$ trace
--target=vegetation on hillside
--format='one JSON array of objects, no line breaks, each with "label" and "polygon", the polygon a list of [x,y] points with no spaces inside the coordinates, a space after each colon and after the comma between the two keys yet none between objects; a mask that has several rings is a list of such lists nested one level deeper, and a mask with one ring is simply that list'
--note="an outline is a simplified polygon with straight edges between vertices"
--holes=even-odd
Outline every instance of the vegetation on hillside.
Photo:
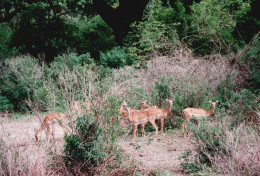
[{"label": "vegetation on hillside", "polygon": [[[260,137],[260,117],[259,98],[260,62],[259,33],[260,21],[257,17],[257,0],[197,0],[193,1],[179,0],[174,1],[164,0],[138,0],[132,1],[110,0],[84,1],[80,0],[62,1],[27,1],[5,0],[0,2],[0,112],[20,112],[25,113],[60,112],[71,114],[70,105],[72,101],[91,102],[91,113],[79,116],[76,120],[69,123],[70,130],[65,137],[64,151],[61,164],[66,168],[66,174],[88,173],[93,176],[101,171],[103,175],[124,175],[136,173],[133,165],[127,167],[123,163],[126,157],[118,146],[117,141],[124,131],[118,128],[119,106],[125,99],[130,107],[137,109],[140,102],[145,100],[160,107],[166,107],[165,98],[174,99],[171,118],[165,121],[166,130],[180,129],[183,121],[181,110],[187,107],[210,109],[209,100],[219,100],[214,117],[210,119],[203,119],[197,126],[190,122],[188,126],[197,144],[197,149],[193,151],[184,151],[181,166],[184,172],[198,174],[212,173],[234,175],[259,175]],[[5,162],[7,145],[0,137],[0,173],[7,175],[11,174],[13,168]],[[22,174],[27,174],[31,171],[22,170]],[[148,126],[146,131],[153,131]]]}]

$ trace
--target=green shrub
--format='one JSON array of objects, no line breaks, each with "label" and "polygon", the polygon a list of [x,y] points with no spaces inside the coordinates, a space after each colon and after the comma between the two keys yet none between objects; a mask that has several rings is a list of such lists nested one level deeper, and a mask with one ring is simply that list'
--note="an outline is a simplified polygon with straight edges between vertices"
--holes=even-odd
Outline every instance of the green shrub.
[{"label": "green shrub", "polygon": [[232,75],[228,75],[225,81],[217,87],[217,93],[214,97],[219,100],[218,107],[220,112],[230,115],[231,115],[231,122],[232,120],[231,127],[233,127],[238,125],[243,121],[252,122],[258,124],[259,122],[258,118],[256,113],[259,106],[259,102],[257,100],[257,96],[255,93],[248,89],[242,89],[238,91],[237,88],[238,85],[233,81],[233,76]]},{"label": "green shrub", "polygon": [[[190,42],[192,47],[198,51],[196,52],[203,54],[220,53],[225,54],[229,53],[233,51],[237,51],[238,47],[237,42],[234,38],[233,33],[235,29],[236,25],[236,17],[240,15],[244,15],[248,12],[250,8],[250,4],[246,1],[242,2],[237,0],[227,1],[203,0],[198,3],[194,3],[191,7],[192,13],[190,17],[192,37],[190,37]],[[231,8],[236,5],[236,8]]]},{"label": "green shrub", "polygon": [[[92,115],[84,115],[77,118],[76,122],[75,133],[65,137],[65,141],[66,141],[64,150],[66,157],[64,158],[67,165],[71,167],[75,165],[82,164],[82,171],[87,172],[93,171],[93,168],[98,167],[103,167],[100,163],[107,162],[112,167],[115,163],[119,163],[121,159],[121,154],[116,144],[116,142],[118,131],[118,124],[117,120],[119,102],[116,101],[116,97],[109,97],[104,105],[105,109],[99,107],[99,111],[95,111]],[[104,167],[109,167],[108,165]],[[91,116],[95,115],[95,117]]]},{"label": "green shrub", "polygon": [[189,123],[188,128],[191,129],[194,135],[196,143],[198,144],[198,146],[194,154],[190,151],[185,151],[181,158],[183,159],[183,163],[182,161],[181,166],[182,167],[184,171],[192,173],[198,173],[199,171],[204,169],[213,165],[215,160],[213,160],[219,156],[226,155],[227,157],[228,153],[227,148],[226,149],[225,143],[227,137],[225,132],[226,128],[225,127],[218,124],[213,127],[210,127],[208,122],[206,118],[204,118],[200,123],[199,128],[198,126],[191,123]]},{"label": "green shrub", "polygon": [[252,46],[250,46],[244,50],[250,50],[244,55],[243,56],[243,60],[242,58],[241,65],[243,65],[248,64],[250,67],[251,68],[249,77],[247,78],[248,88],[253,91],[257,94],[259,94],[260,90],[260,51],[260,41],[259,32],[254,38],[252,42]]},{"label": "green shrub", "polygon": [[118,47],[114,47],[113,49],[108,51],[105,53],[101,53],[100,62],[103,66],[113,68],[119,68],[128,65],[132,65],[134,62],[133,58],[128,55],[123,48]]},{"label": "green shrub", "polygon": [[14,105],[9,101],[10,100],[6,98],[8,97],[2,96],[0,93],[0,112],[5,111],[9,111],[13,109],[14,107]]},{"label": "green shrub", "polygon": [[0,78],[0,83],[1,95],[7,98],[14,110],[24,110],[29,109],[24,101],[30,99],[36,102],[35,95],[40,89],[42,89],[44,74],[43,68],[39,65],[36,59],[27,56],[25,57],[18,57],[13,59],[9,59],[5,61],[5,67],[4,72]]},{"label": "green shrub", "polygon": [[64,151],[66,156],[69,156],[64,160],[68,163],[72,161],[76,161],[82,163],[86,163],[87,166],[94,166],[98,163],[101,163],[102,159],[106,156],[96,145],[95,147],[95,143],[97,143],[98,138],[103,132],[102,128],[98,128],[97,122],[95,118],[92,118],[87,115],[85,115],[77,119],[77,123],[76,127],[78,135],[74,135],[74,134],[66,136],[65,139],[66,142]]},{"label": "green shrub", "polygon": [[57,76],[61,73],[63,73],[64,66],[65,67],[66,67],[71,71],[74,69],[83,65],[90,65],[94,64],[94,60],[91,58],[89,53],[84,54],[80,55],[79,55],[75,53],[69,53],[67,54],[66,54],[55,57],[53,63],[52,61],[48,70],[47,69],[48,73],[52,72],[52,74],[55,74],[51,76]]},{"label": "green shrub", "polygon": [[12,32],[11,28],[6,24],[2,23],[0,23],[0,62],[3,59],[7,58],[11,56],[13,56],[18,53],[18,49],[14,48],[13,49],[10,45],[11,40]]},{"label": "green shrub", "polygon": [[76,25],[78,26],[79,30],[78,43],[79,41],[77,48],[77,52],[81,54],[89,52],[90,54],[91,52],[91,57],[92,57],[98,60],[99,58],[99,52],[104,52],[108,50],[111,50],[116,44],[112,29],[105,23],[99,15],[97,15],[91,18],[84,19],[77,21]]},{"label": "green shrub", "polygon": [[[171,54],[173,50],[177,48],[179,44],[179,40],[176,32],[172,24],[166,24],[167,18],[166,16],[172,13],[170,8],[165,9],[162,5],[162,1],[154,0],[149,3],[149,10],[146,11],[143,18],[144,20],[141,22],[132,24],[131,29],[128,35],[125,39],[125,44],[128,50],[128,53],[133,57],[139,62],[149,59],[147,58],[152,54]],[[165,10],[168,10],[167,15],[165,11]]]},{"label": "green shrub", "polygon": [[81,102],[90,101],[92,97],[88,97],[90,93],[89,93],[93,88],[93,92],[96,88],[96,85],[100,83],[94,81],[98,79],[97,68],[94,62],[89,53],[83,54],[78,56],[77,54],[73,53],[68,53],[70,54],[65,54],[61,56],[56,57],[53,62],[49,66],[45,68],[45,75],[46,73],[45,81],[49,84],[45,84],[44,87],[48,93],[45,98],[48,105],[48,107],[54,108],[58,108],[62,110],[68,109],[70,106],[70,102],[74,100],[81,101]]},{"label": "green shrub", "polygon": [[162,103],[165,102],[165,99],[170,98],[172,93],[170,88],[169,86],[170,82],[171,84],[172,78],[162,78],[160,82],[156,82],[155,85],[154,90],[152,94],[152,103],[157,105],[162,106]]}]

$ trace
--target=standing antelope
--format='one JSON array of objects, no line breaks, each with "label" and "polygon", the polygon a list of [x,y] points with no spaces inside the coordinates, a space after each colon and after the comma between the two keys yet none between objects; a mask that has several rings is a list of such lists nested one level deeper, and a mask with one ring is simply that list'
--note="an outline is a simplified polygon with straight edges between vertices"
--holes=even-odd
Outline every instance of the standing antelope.
[{"label": "standing antelope", "polygon": [[123,119],[124,122],[123,123],[121,126],[123,128],[126,124],[128,122],[127,115],[127,111],[123,109],[127,106],[127,102],[126,104],[125,99],[122,104],[121,103],[119,111],[121,116],[120,118]]},{"label": "standing antelope", "polygon": [[64,123],[64,120],[66,116],[62,113],[60,113],[56,112],[56,113],[51,114],[45,117],[45,118],[40,128],[35,135],[36,141],[38,141],[39,135],[47,126],[47,132],[46,137],[48,142],[49,140],[50,128],[51,124],[57,123],[59,120],[61,123],[61,125],[64,131],[65,134],[66,130]]},{"label": "standing antelope", "polygon": [[168,108],[164,109],[150,109],[150,108],[143,110],[146,111],[147,111],[149,116],[154,116],[155,118],[156,119],[160,119],[161,121],[161,134],[165,133],[164,132],[164,119],[166,119],[169,115],[170,114],[173,102],[174,101],[170,100],[166,99],[166,100],[168,103]]},{"label": "standing antelope", "polygon": [[188,134],[189,135],[188,131],[186,127],[187,126],[187,122],[193,117],[191,116],[195,116],[200,119],[203,117],[207,117],[207,118],[213,115],[214,113],[215,108],[216,104],[217,102],[218,104],[218,99],[216,102],[212,102],[211,100],[208,102],[212,104],[210,105],[212,105],[210,110],[209,111],[204,109],[192,108],[187,108],[182,110],[183,118],[184,116],[185,120],[182,124],[182,131],[184,135],[184,137],[186,137],[185,135],[185,131],[184,131],[185,129]]},{"label": "standing antelope", "polygon": [[[132,124],[133,128],[133,141],[136,137],[137,128],[138,124],[145,124],[149,121],[152,124],[156,131],[156,136],[158,132],[158,128],[155,122],[155,116],[153,115],[149,115],[149,111],[135,110],[131,110],[128,106],[127,111],[127,113],[128,121]],[[144,131],[142,131],[142,134],[144,134]]]},{"label": "standing antelope", "polygon": [[[151,109],[159,109],[159,107],[157,106],[151,106],[146,103],[146,101],[144,101],[140,103],[140,110]],[[145,135],[145,129],[144,131],[145,124],[141,124],[141,129],[142,137],[146,136]]]}]

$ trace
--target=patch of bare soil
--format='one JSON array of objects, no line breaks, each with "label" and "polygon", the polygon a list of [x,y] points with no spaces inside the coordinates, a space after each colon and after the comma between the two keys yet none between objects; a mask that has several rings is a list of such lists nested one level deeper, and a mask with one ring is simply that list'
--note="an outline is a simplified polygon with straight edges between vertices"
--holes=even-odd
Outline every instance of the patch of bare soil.
[{"label": "patch of bare soil", "polygon": [[143,164],[141,167],[148,170],[157,170],[166,172],[182,176],[187,174],[182,173],[181,171],[179,158],[186,149],[195,150],[195,144],[188,138],[184,138],[182,134],[170,133],[162,135],[158,134],[158,136],[147,136],[143,138],[141,137],[137,138],[134,142],[131,139],[132,136],[129,135],[127,139],[121,139],[118,144],[122,147],[126,154],[128,154],[130,158],[140,162]]}]

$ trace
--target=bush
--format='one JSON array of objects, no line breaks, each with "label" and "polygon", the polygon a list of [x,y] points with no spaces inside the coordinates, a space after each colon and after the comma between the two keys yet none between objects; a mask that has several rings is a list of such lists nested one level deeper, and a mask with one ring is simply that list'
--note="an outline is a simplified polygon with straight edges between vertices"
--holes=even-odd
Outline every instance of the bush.
[{"label": "bush", "polygon": [[101,53],[100,62],[103,66],[113,68],[118,68],[123,67],[127,65],[132,65],[134,62],[133,58],[128,55],[123,48],[118,47],[114,47],[112,50],[108,51],[105,53]]},{"label": "bush", "polygon": [[[194,3],[191,7],[192,13],[190,17],[191,25],[191,31],[193,35],[190,39],[191,47],[197,50],[194,51],[203,55],[207,54],[216,53],[227,54],[233,51],[237,51],[238,47],[237,43],[233,36],[233,33],[235,29],[236,23],[236,17],[240,15],[241,16],[246,15],[250,8],[250,4],[246,1],[242,2],[237,0],[231,1],[225,1],[221,2],[213,0],[203,0],[198,3]],[[236,5],[236,8],[231,8]]]},{"label": "bush", "polygon": [[102,128],[98,128],[97,122],[95,118],[92,118],[87,115],[85,115],[77,119],[77,124],[76,128],[78,135],[69,135],[64,138],[66,142],[64,151],[66,156],[68,156],[65,160],[66,164],[71,164],[72,161],[76,162],[85,163],[87,167],[91,167],[95,166],[102,161],[103,158],[106,157],[105,153],[101,152],[99,147],[94,145],[97,143],[98,137],[98,136],[102,134],[103,132]]},{"label": "bush", "polygon": [[94,62],[89,53],[83,54],[78,56],[77,54],[73,53],[68,53],[70,54],[65,54],[61,56],[56,57],[49,67],[45,67],[46,78],[46,82],[49,84],[45,84],[44,87],[48,93],[45,98],[46,100],[46,104],[51,108],[58,108],[61,110],[69,109],[71,101],[76,100],[82,102],[88,101],[88,103],[91,99],[90,95],[94,96],[94,92],[97,84],[100,84],[97,82],[93,82],[98,79],[97,68]]},{"label": "bush", "polygon": [[215,125],[214,127],[210,127],[209,124],[205,118],[200,122],[200,123],[199,127],[193,124],[189,123],[188,128],[191,127],[193,133],[197,144],[198,144],[198,146],[194,154],[190,151],[186,151],[181,158],[185,160],[181,163],[181,166],[185,172],[196,173],[208,167],[214,166],[215,162],[214,158],[223,155],[227,155],[228,153],[227,149],[225,145],[226,137],[227,139],[225,132],[225,126]]},{"label": "bush", "polygon": [[166,79],[168,78],[162,78],[160,82],[155,82],[155,85],[154,90],[152,94],[152,103],[161,107],[163,102],[166,101],[164,100],[171,97],[171,92],[172,94],[169,84],[170,84],[172,80],[171,76],[170,78]]},{"label": "bush", "polygon": [[0,61],[7,58],[11,56],[13,56],[18,53],[18,49],[14,48],[13,49],[10,45],[12,33],[12,31],[8,25],[6,24],[0,23]]},{"label": "bush", "polygon": [[258,170],[259,166],[259,157],[255,157],[259,155],[259,135],[256,130],[251,129],[251,127],[246,127],[242,125],[235,129],[229,131],[229,126],[230,124],[224,121],[217,123],[214,127],[204,120],[203,120],[198,128],[193,125],[191,127],[195,137],[196,142],[198,146],[195,151],[186,151],[183,153],[181,165],[184,171],[195,174],[205,174],[206,170],[210,167],[211,172],[217,173],[221,175],[248,175],[252,176],[257,175]]},{"label": "bush", "polygon": [[87,96],[89,95],[88,91],[93,88],[88,85],[95,87],[94,79],[97,79],[97,74],[93,72],[95,65],[93,59],[91,59],[89,53],[77,56],[74,52],[66,55],[56,57],[54,61],[48,66],[43,65],[45,64],[40,65],[36,59],[28,56],[11,59],[6,60],[2,68],[3,72],[0,78],[1,86],[0,84],[1,101],[7,106],[2,108],[7,109],[11,108],[15,110],[27,110],[31,108],[35,108],[39,110],[52,110],[49,108],[57,108],[61,110],[67,109],[72,100],[80,100],[83,102],[88,99]]},{"label": "bush", "polygon": [[[240,64],[243,66],[248,64],[251,69],[249,75],[248,79],[247,77],[248,88],[257,94],[259,94],[260,90],[260,69],[259,71],[260,63],[260,39],[259,34],[260,36],[259,32],[254,38],[252,42],[252,46],[250,46],[246,47],[245,51],[249,51],[245,53],[247,54],[244,54]],[[245,69],[247,69],[246,67]]]},{"label": "bush", "polygon": [[[94,111],[93,115],[86,115],[77,118],[76,123],[75,133],[65,137],[66,142],[64,151],[66,156],[64,157],[66,163],[69,167],[73,167],[78,165],[82,166],[80,170],[81,172],[90,173],[94,172],[95,168],[101,167],[113,167],[120,162],[121,158],[121,153],[115,142],[116,142],[118,131],[118,123],[116,119],[118,115],[118,108],[119,104],[115,101],[115,97],[109,97],[102,108],[99,104],[99,111]],[[106,172],[107,171],[102,169],[105,175]],[[108,164],[103,165],[101,164],[105,162]]]},{"label": "bush", "polygon": [[95,60],[99,60],[99,53],[102,52],[106,52],[107,50],[111,50],[116,44],[112,29],[105,23],[99,15],[93,16],[95,17],[79,20],[76,23],[79,29],[78,39],[77,50],[78,54],[91,53],[91,57],[97,59]]},{"label": "bush", "polygon": [[4,72],[0,78],[0,85],[1,95],[8,98],[10,106],[15,110],[28,110],[25,100],[31,99],[36,102],[35,96],[42,88],[44,77],[44,72],[43,68],[38,63],[36,59],[28,56],[23,57],[18,57],[13,59],[9,59],[5,61],[5,65]]},{"label": "bush", "polygon": [[6,98],[8,97],[2,96],[0,93],[0,112],[7,111],[9,111],[13,109],[14,107],[12,103],[11,105],[11,102]]},{"label": "bush", "polygon": [[242,89],[238,91],[237,88],[238,85],[233,81],[233,76],[235,75],[228,75],[225,81],[219,85],[218,84],[217,93],[214,97],[219,100],[218,107],[219,107],[219,111],[232,116],[231,122],[231,127],[237,126],[242,122],[244,121],[252,123],[259,124],[260,122],[257,116],[258,116],[256,112],[259,106],[259,101],[258,103],[257,97],[253,92],[247,89]]},{"label": "bush", "polygon": [[[178,48],[179,40],[175,30],[172,24],[166,24],[167,18],[164,13],[166,9],[162,5],[162,1],[154,0],[149,3],[149,10],[146,11],[144,17],[143,16],[144,21],[142,22],[132,24],[131,29],[128,35],[125,39],[125,46],[127,46],[128,52],[131,56],[135,58],[139,62],[149,59],[147,58],[152,54],[171,54],[174,49]],[[166,10],[168,10],[170,15],[171,11],[170,8]]]}]

